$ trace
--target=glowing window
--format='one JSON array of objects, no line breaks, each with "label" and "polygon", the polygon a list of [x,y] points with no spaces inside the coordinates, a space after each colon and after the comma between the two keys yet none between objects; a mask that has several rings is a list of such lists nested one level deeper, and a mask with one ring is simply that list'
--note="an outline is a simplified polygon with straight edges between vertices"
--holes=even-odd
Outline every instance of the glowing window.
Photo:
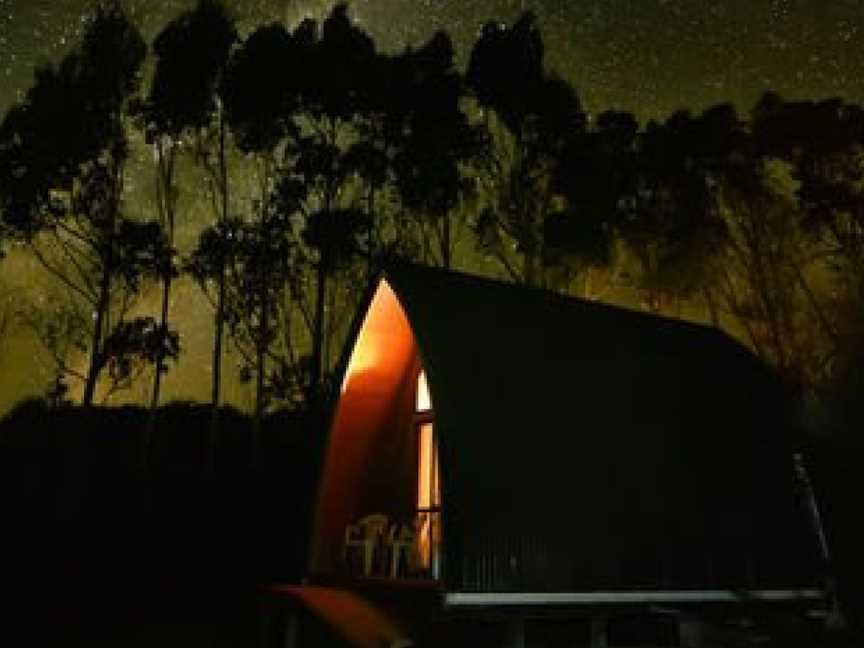
[{"label": "glowing window", "polygon": [[432,423],[424,423],[419,426],[418,498],[417,505],[419,510],[425,510],[434,509],[440,506],[440,491],[438,481],[438,468],[437,445],[435,441]]},{"label": "glowing window", "polygon": [[421,567],[428,571],[433,580],[439,578],[441,534],[440,514],[441,498],[440,494],[438,449],[433,419],[432,404],[425,372],[421,370],[417,376],[414,423],[417,435],[418,459],[416,511],[418,515],[417,544]]},{"label": "glowing window", "polygon": [[417,511],[420,525],[418,529],[417,548],[422,568],[429,570],[432,578],[437,579],[439,575],[441,537],[440,520],[440,493],[437,445],[432,422],[425,422],[418,425],[418,472],[417,495]]},{"label": "glowing window", "polygon": [[432,410],[432,405],[425,371],[421,370],[417,379],[416,402],[416,412],[424,412]]}]

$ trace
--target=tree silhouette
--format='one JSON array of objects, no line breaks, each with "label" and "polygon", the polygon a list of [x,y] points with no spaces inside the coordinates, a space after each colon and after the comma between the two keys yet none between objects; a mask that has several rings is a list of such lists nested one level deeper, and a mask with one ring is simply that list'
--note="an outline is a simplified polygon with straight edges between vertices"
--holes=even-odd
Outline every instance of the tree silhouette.
[{"label": "tree silhouette", "polygon": [[394,162],[396,183],[403,206],[414,215],[431,261],[446,268],[451,267],[460,227],[464,222],[456,212],[461,202],[475,197],[476,187],[472,179],[463,175],[469,165],[484,149],[485,142],[480,129],[470,124],[460,105],[463,94],[463,82],[455,69],[453,45],[446,34],[439,32],[430,41],[415,52],[406,52],[396,64],[405,80],[392,92],[390,113],[404,120],[404,130]]},{"label": "tree silhouette", "polygon": [[279,23],[259,27],[246,38],[231,57],[222,85],[222,94],[229,122],[237,145],[244,153],[256,155],[271,166],[281,141],[296,130],[293,120],[293,113],[299,100],[298,51],[291,34]]},{"label": "tree silhouette", "polygon": [[255,462],[258,437],[265,412],[270,400],[268,385],[268,366],[271,355],[275,355],[276,329],[283,304],[280,298],[293,255],[290,235],[293,212],[277,212],[273,202],[277,157],[288,139],[296,139],[297,128],[294,119],[299,97],[297,48],[290,33],[281,25],[273,24],[256,29],[233,54],[226,72],[222,91],[228,120],[240,151],[255,159],[258,189],[252,203],[255,212],[248,223],[234,227],[234,243],[237,256],[229,262],[228,322],[235,345],[244,357],[243,376],[255,378],[255,403],[252,458]]},{"label": "tree silhouette", "polygon": [[560,211],[550,214],[544,225],[544,262],[556,285],[565,288],[581,282],[581,288],[571,288],[586,297],[596,298],[604,290],[592,281],[592,271],[613,265],[613,251],[615,235],[634,207],[634,190],[637,158],[639,126],[633,114],[610,111],[598,115],[591,128],[570,139],[562,153],[555,177],[556,186],[567,201]]},{"label": "tree silhouette", "polygon": [[662,124],[652,123],[641,136],[632,213],[622,224],[620,234],[637,265],[638,286],[645,296],[645,306],[652,310],[663,310],[687,300],[692,305],[703,298],[715,326],[725,323],[737,335],[742,335],[760,358],[775,366],[793,387],[809,384],[824,359],[824,349],[808,315],[806,285],[808,244],[801,228],[800,216],[788,179],[788,172],[760,147],[750,128],[729,105],[716,105],[697,116],[681,111]]},{"label": "tree silhouette", "polygon": [[722,243],[724,228],[715,191],[715,178],[711,173],[716,160],[727,152],[716,149],[715,143],[731,141],[739,122],[732,108],[720,106],[696,118],[685,112],[676,113],[663,124],[650,122],[640,137],[632,191],[629,201],[632,207],[618,229],[638,268],[639,285],[643,293],[646,307],[655,312],[661,309],[665,296],[675,300],[697,293],[701,285],[705,263],[712,250]]},{"label": "tree silhouette", "polygon": [[39,343],[50,357],[52,380],[46,391],[49,402],[56,405],[65,404],[68,399],[70,377],[79,380],[82,384],[86,382],[86,375],[76,368],[77,356],[87,351],[89,339],[88,331],[90,326],[87,305],[73,296],[64,295],[48,300],[28,300],[18,305],[15,314],[19,322],[31,331]]},{"label": "tree silhouette", "polygon": [[[222,2],[215,0],[200,0],[193,9],[180,14],[159,33],[154,42],[156,66],[148,95],[138,108],[138,115],[155,156],[157,177],[156,204],[163,230],[173,247],[179,191],[174,177],[182,151],[191,151],[196,162],[204,169],[215,222],[227,221],[229,217],[228,131],[219,90],[231,49],[237,38],[234,22]],[[214,466],[221,390],[224,329],[224,271],[218,271],[211,277],[216,293],[214,304],[214,327],[210,397],[212,418],[204,465],[205,471],[211,473]],[[160,396],[161,371],[155,371],[151,401],[151,427],[144,433],[141,461],[145,461]],[[168,275],[163,278],[161,320],[168,322],[172,278]]]},{"label": "tree silhouette", "polygon": [[767,93],[754,108],[752,121],[753,145],[768,172],[783,177],[783,200],[794,202],[783,233],[788,237],[793,233],[800,238],[794,253],[785,255],[783,262],[789,284],[785,291],[797,290],[799,315],[794,321],[797,326],[771,327],[774,349],[784,342],[781,359],[771,358],[794,383],[807,388],[822,382],[836,369],[841,371],[847,349],[857,347],[857,325],[860,321],[862,252],[860,197],[860,143],[864,125],[861,109],[836,99],[819,102],[785,102],[775,93]]},{"label": "tree silhouette", "polygon": [[[148,144],[153,147],[156,166],[156,205],[161,227],[169,245],[174,248],[179,187],[176,182],[177,157],[183,146],[183,139],[194,137],[209,126],[216,108],[215,88],[236,36],[233,25],[221,3],[211,0],[200,0],[195,8],[181,14],[167,25],[154,40],[153,49],[156,56],[156,67],[148,96],[139,109]],[[160,396],[162,376],[167,370],[158,346],[151,398],[151,415],[142,450],[142,462],[146,462],[150,437]],[[163,275],[160,326],[163,331],[168,331],[170,295],[175,272],[172,268]],[[218,397],[213,410],[218,408]]]},{"label": "tree silhouette", "polygon": [[93,18],[88,22],[81,45],[64,58],[57,67],[47,66],[36,69],[34,83],[23,100],[11,108],[0,126],[0,139],[3,143],[1,173],[3,213],[6,224],[18,234],[31,234],[52,218],[52,190],[70,187],[84,165],[110,155],[121,158],[127,153],[122,116],[128,100],[138,87],[138,71],[147,49],[136,30],[116,4],[99,5]]},{"label": "tree silhouette", "polygon": [[262,420],[268,407],[278,396],[287,399],[294,395],[276,392],[277,388],[288,391],[286,367],[293,366],[294,357],[286,359],[277,347],[279,330],[282,289],[292,268],[291,258],[294,250],[289,227],[281,213],[271,208],[271,214],[259,221],[250,223],[237,220],[223,222],[202,232],[198,245],[188,259],[186,269],[201,284],[211,283],[221,270],[225,272],[225,318],[230,338],[242,361],[240,377],[243,382],[255,381],[256,397],[251,440],[251,461],[254,466],[258,460]]},{"label": "tree silhouette", "polygon": [[[124,122],[129,102],[137,87],[139,71],[146,49],[137,31],[117,5],[100,5],[87,27],[80,46],[64,58],[57,68],[42,68],[24,101],[11,110],[0,128],[2,155],[0,168],[3,220],[22,238],[45,269],[92,312],[82,404],[92,404],[100,374],[108,368],[114,386],[128,384],[134,359],[154,359],[143,347],[153,348],[152,335],[162,335],[166,354],[176,353],[176,340],[160,327],[141,326],[142,336],[130,336],[126,318],[141,281],[149,277],[162,276],[170,265],[170,249],[156,224],[141,223],[122,215],[123,172],[128,152]],[[70,121],[79,127],[68,128]]]},{"label": "tree silhouette", "polygon": [[328,359],[326,343],[333,334],[338,323],[333,313],[328,319],[328,298],[334,306],[336,274],[347,254],[353,256],[362,252],[370,227],[368,220],[372,216],[361,207],[365,196],[356,190],[356,150],[351,147],[363,135],[358,126],[373,109],[374,84],[379,62],[372,39],[350,21],[346,5],[340,3],[332,11],[319,30],[314,22],[306,21],[295,30],[294,37],[303,64],[298,72],[301,99],[296,122],[300,127],[297,137],[286,146],[277,189],[282,208],[297,214],[301,238],[300,259],[308,269],[309,281],[298,277],[291,285],[293,296],[307,326],[311,340],[308,364],[307,405],[315,410],[322,403]]},{"label": "tree silhouette", "polygon": [[[3,342],[8,339],[7,335],[14,318],[14,311],[11,305],[13,302],[12,292],[2,287],[0,283],[0,350],[3,350]],[[2,258],[0,258],[0,263],[2,263]]]},{"label": "tree silhouette", "polygon": [[727,188],[725,202],[727,206],[725,217],[728,229],[727,241],[716,258],[713,284],[724,308],[745,332],[747,340],[758,356],[776,368],[791,387],[807,389],[824,369],[825,351],[818,334],[818,327],[808,315],[808,304],[798,279],[804,268],[799,265],[806,257],[809,244],[800,226],[800,215],[794,201],[773,191],[767,183],[748,192],[733,195]]},{"label": "tree silhouette", "polygon": [[[754,109],[753,128],[758,147],[766,155],[778,158],[791,165],[793,179],[797,182],[796,195],[802,214],[802,226],[812,237],[812,256],[826,262],[850,306],[859,309],[864,305],[864,193],[861,188],[864,129],[864,109],[839,100],[787,102],[775,94],[767,93]],[[802,287],[809,296],[812,310],[825,331],[839,345],[838,331],[826,310],[816,299],[815,292],[802,275]]]},{"label": "tree silhouette", "polygon": [[[542,263],[544,256],[544,226],[550,215],[559,211],[560,195],[555,189],[553,179],[560,155],[568,139],[577,136],[584,128],[585,118],[576,94],[566,82],[548,76],[544,68],[544,46],[533,15],[526,12],[511,28],[492,22],[485,26],[471,54],[467,77],[494,141],[488,158],[487,191],[489,204],[477,220],[475,228],[480,248],[498,262],[512,280],[531,285],[546,284]],[[494,114],[500,122],[501,128],[492,118]]]}]

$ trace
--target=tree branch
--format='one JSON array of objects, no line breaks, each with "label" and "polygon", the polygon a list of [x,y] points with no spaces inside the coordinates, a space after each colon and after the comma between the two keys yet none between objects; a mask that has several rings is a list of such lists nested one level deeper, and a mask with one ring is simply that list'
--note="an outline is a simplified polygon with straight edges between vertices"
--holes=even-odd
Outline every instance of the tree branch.
[{"label": "tree branch", "polygon": [[38,249],[34,244],[31,249],[35,257],[46,270],[59,280],[71,290],[83,298],[89,304],[95,308],[97,305],[97,300],[95,300],[82,289],[69,279],[63,272],[52,265]]}]

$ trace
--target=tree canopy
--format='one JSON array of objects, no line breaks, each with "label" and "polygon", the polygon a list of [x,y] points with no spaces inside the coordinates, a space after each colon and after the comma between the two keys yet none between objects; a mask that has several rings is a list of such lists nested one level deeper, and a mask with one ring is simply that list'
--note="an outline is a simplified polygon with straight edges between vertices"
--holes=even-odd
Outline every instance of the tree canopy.
[{"label": "tree canopy", "polygon": [[[802,390],[829,384],[842,363],[841,348],[857,337],[864,294],[864,246],[861,180],[864,109],[840,99],[788,101],[769,91],[747,115],[725,103],[643,124],[622,109],[588,114],[575,88],[548,70],[540,26],[530,12],[509,25],[490,20],[481,30],[461,71],[451,39],[444,31],[401,52],[383,52],[345,4],[338,4],[321,20],[259,25],[239,34],[232,14],[218,0],[201,0],[164,27],[152,42],[153,70],[147,88],[140,88],[148,47],[117,3],[98,4],[79,44],[58,63],[38,68],[31,88],[0,122],[0,209],[5,237],[20,240],[79,305],[58,305],[57,318],[88,330],[90,398],[103,368],[155,364],[155,404],[166,357],[177,357],[182,323],[172,321],[170,296],[195,281],[214,305],[212,404],[220,404],[224,337],[242,378],[254,383],[259,417],[281,402],[297,407],[323,403],[332,388],[331,372],[363,284],[381,263],[397,257],[449,267],[476,268],[516,281],[726,327]],[[157,184],[152,205],[126,205],[129,164],[139,131],[152,151]],[[59,366],[70,372],[81,335],[29,311],[21,316],[52,345]],[[156,281],[162,284],[161,313],[136,311],[142,291]],[[177,250],[177,226],[192,230],[196,245]],[[179,220],[209,202],[209,222]],[[203,194],[190,184],[190,168],[202,178]]]}]

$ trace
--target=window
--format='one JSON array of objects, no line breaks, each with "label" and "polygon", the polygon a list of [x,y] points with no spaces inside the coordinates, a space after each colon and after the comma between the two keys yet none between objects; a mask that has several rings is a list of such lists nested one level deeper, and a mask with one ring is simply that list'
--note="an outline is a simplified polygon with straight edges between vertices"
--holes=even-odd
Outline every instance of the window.
[{"label": "window", "polygon": [[440,492],[437,443],[434,426],[432,405],[425,372],[421,370],[418,375],[416,385],[414,425],[417,436],[418,457],[417,466],[417,496],[416,505],[418,517],[418,545],[421,567],[429,571],[433,579],[439,576],[440,527]]},{"label": "window", "polygon": [[429,393],[427,380],[425,371],[421,370],[418,376],[416,392],[416,413],[430,412],[432,409],[431,398]]},{"label": "window", "polygon": [[418,465],[418,491],[417,506],[419,511],[437,509],[440,505],[440,492],[438,482],[438,465],[437,446],[435,442],[433,422],[427,422],[418,424]]}]

